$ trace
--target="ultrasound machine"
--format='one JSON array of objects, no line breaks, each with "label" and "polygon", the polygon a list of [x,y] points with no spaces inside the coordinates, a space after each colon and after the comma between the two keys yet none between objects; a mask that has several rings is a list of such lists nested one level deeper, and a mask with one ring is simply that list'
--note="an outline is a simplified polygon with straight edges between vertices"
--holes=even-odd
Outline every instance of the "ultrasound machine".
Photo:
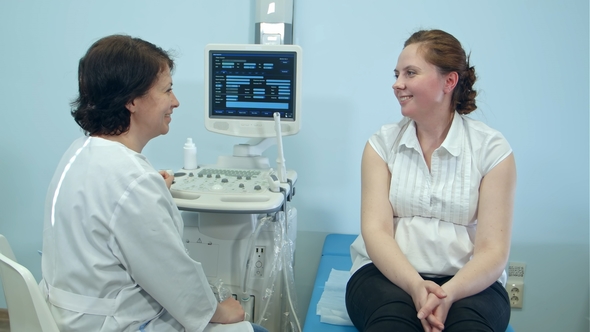
[{"label": "ultrasound machine", "polygon": [[[232,156],[219,156],[216,165],[197,165],[194,169],[180,169],[175,174],[175,182],[171,188],[172,195],[183,216],[185,226],[183,239],[190,256],[201,263],[214,292],[220,301],[230,296],[240,301],[246,312],[247,320],[262,325],[272,332],[302,331],[297,316],[293,272],[297,219],[297,210],[291,205],[297,180],[297,172],[286,168],[281,136],[298,134],[301,124],[301,83],[302,51],[298,45],[285,45],[240,44],[236,45],[212,44],[205,47],[205,127],[211,132],[250,139],[247,143],[234,145]],[[272,147],[277,149],[277,161],[272,163],[262,153]]]}]

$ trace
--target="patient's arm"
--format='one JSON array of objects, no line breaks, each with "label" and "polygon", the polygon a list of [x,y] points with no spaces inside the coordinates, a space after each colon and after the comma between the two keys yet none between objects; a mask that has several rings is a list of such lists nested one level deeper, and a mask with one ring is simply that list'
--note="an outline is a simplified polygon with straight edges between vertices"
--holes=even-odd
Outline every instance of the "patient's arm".
[{"label": "patient's arm", "polygon": [[474,245],[474,251],[473,258],[448,282],[443,286],[452,296],[456,300],[478,293],[492,284],[501,276],[507,263],[509,254],[516,180],[516,170],[514,158],[511,154],[491,170],[482,180],[480,187],[480,195],[478,207],[478,221]]}]

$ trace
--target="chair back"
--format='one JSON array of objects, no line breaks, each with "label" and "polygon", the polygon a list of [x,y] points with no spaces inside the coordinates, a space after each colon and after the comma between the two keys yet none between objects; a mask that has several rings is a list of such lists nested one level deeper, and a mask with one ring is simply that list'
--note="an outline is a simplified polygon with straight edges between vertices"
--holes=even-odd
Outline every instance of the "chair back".
[{"label": "chair back", "polygon": [[36,280],[29,270],[12,259],[7,255],[14,256],[5,238],[0,235],[0,275],[7,305],[11,332],[59,332],[58,328],[43,296]]},{"label": "chair back", "polygon": [[17,261],[11,248],[6,238],[1,234],[0,235],[0,254],[4,255],[15,262],[17,262]]}]

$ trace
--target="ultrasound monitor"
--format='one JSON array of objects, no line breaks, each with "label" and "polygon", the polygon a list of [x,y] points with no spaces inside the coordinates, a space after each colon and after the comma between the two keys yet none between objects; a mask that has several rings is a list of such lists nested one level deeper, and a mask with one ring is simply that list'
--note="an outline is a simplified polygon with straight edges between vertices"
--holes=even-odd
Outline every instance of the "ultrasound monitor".
[{"label": "ultrasound monitor", "polygon": [[208,44],[205,49],[205,128],[212,132],[240,137],[259,138],[276,137],[273,115],[277,111],[280,115],[282,136],[297,134],[300,129],[301,121],[300,109],[302,54],[301,48],[296,45],[233,44]]}]

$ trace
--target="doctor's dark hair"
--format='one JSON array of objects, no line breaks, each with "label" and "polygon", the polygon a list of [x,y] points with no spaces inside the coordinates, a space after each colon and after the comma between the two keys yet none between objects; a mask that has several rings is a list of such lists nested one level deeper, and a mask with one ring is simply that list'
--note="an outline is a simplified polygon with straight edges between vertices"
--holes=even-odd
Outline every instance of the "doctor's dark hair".
[{"label": "doctor's dark hair", "polygon": [[125,106],[134,99],[146,95],[149,90],[155,82],[160,72],[169,69],[174,70],[174,63],[170,55],[159,47],[141,39],[123,35],[112,35],[100,39],[93,44],[79,61],[78,72],[79,94],[76,100],[71,103],[72,109],[71,114],[86,135],[118,135],[128,131],[130,124],[130,112]]},{"label": "doctor's dark hair", "polygon": [[404,47],[413,44],[418,44],[418,50],[427,62],[436,66],[441,74],[447,74],[453,72],[457,72],[459,79],[452,96],[451,105],[459,114],[469,114],[477,108],[475,100],[477,93],[473,88],[476,79],[475,68],[469,64],[469,57],[465,52],[460,43],[455,37],[443,30],[434,30],[420,30],[411,35],[409,39],[404,43]]}]

